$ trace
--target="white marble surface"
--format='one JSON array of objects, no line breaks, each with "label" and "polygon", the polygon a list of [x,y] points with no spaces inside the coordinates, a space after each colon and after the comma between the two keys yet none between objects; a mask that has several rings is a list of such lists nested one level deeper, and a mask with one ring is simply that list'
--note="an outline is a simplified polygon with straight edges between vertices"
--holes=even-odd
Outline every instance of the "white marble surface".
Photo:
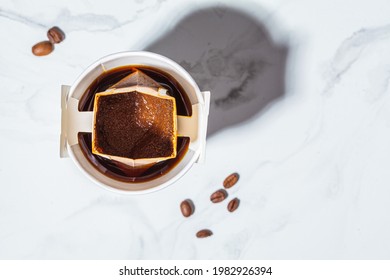
[{"label": "white marble surface", "polygon": [[[390,4],[389,0],[327,1],[293,0],[198,1],[161,0],[115,1],[51,1],[1,0],[0,5],[0,96],[0,259],[277,259],[390,259]],[[244,122],[218,130],[208,139],[206,164],[196,166],[174,185],[156,193],[139,196],[124,196],[108,192],[96,186],[83,176],[70,159],[59,159],[60,103],[60,85],[72,83],[85,67],[102,56],[119,51],[143,49],[170,30],[191,11],[216,4],[218,12],[232,6],[252,15],[268,29],[274,43],[289,46],[284,94]],[[229,194],[241,198],[241,206],[234,214],[226,213],[226,202],[214,206],[209,201],[209,194],[220,187],[224,177],[233,171],[239,172],[242,178]],[[66,31],[67,39],[48,57],[33,57],[30,46],[46,37],[46,29],[56,24]],[[190,197],[196,205],[195,215],[186,220],[180,215],[179,202]],[[199,228],[211,228],[214,232],[214,237],[200,240],[193,237]],[[227,106],[225,112],[233,109]]]}]

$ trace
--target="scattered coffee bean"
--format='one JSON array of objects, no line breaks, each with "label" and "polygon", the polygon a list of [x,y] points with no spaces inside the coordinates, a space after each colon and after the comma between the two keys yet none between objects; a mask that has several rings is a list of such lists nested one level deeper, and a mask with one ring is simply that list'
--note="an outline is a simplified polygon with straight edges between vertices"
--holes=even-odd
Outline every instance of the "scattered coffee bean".
[{"label": "scattered coffee bean", "polygon": [[239,207],[240,201],[238,198],[235,198],[229,202],[227,206],[227,208],[229,212],[233,212]]},{"label": "scattered coffee bean", "polygon": [[49,41],[43,41],[36,44],[32,47],[32,53],[37,56],[44,56],[49,54],[53,51],[54,47],[54,45]]},{"label": "scattered coffee bean", "polygon": [[59,27],[55,26],[51,28],[50,28],[47,33],[47,37],[49,38],[50,42],[54,43],[52,44],[57,44],[61,42],[65,39],[65,34]]},{"label": "scattered coffee bean", "polygon": [[192,201],[188,199],[181,202],[180,207],[182,213],[184,217],[188,217],[192,215],[194,211],[194,205]]},{"label": "scattered coffee bean", "polygon": [[201,230],[196,233],[196,237],[199,238],[205,238],[210,236],[213,235],[212,231],[207,229],[202,229],[204,230]]},{"label": "scattered coffee bean", "polygon": [[222,189],[216,191],[210,196],[210,200],[214,203],[218,203],[224,200],[225,200],[228,195],[226,191]]},{"label": "scattered coffee bean", "polygon": [[232,174],[227,177],[226,178],[223,183],[224,188],[226,188],[226,189],[230,188],[236,184],[239,179],[239,175],[238,173],[234,173]]}]

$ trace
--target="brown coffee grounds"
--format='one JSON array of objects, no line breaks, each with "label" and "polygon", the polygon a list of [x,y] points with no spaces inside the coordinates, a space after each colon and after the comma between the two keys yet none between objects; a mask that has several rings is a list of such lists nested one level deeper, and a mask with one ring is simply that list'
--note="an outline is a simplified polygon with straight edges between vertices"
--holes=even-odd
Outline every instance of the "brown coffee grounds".
[{"label": "brown coffee grounds", "polygon": [[100,96],[98,100],[96,116],[95,143],[99,153],[135,159],[147,158],[170,157],[174,151],[174,144],[175,140],[173,112],[174,108],[173,100],[160,98],[154,96],[133,91],[133,92]]}]

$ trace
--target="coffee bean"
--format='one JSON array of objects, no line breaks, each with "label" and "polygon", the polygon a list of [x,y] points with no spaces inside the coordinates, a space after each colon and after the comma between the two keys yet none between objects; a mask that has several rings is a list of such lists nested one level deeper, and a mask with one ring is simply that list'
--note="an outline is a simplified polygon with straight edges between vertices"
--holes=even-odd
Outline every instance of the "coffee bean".
[{"label": "coffee bean", "polygon": [[228,195],[226,191],[222,189],[216,191],[210,196],[210,200],[214,203],[218,203],[224,200],[225,200]]},{"label": "coffee bean", "polygon": [[59,27],[55,26],[51,28],[50,28],[47,33],[47,37],[49,38],[50,42],[54,43],[52,44],[57,44],[61,42],[65,39],[65,34]]},{"label": "coffee bean", "polygon": [[196,237],[199,238],[205,238],[210,236],[213,235],[212,231],[207,229],[202,229],[204,230],[201,230],[196,233]]},{"label": "coffee bean", "polygon": [[238,173],[235,173],[231,174],[227,177],[226,178],[223,183],[223,185],[226,189],[230,188],[236,184],[239,179],[239,175]]},{"label": "coffee bean", "polygon": [[37,56],[44,56],[49,54],[53,51],[54,47],[54,45],[49,41],[43,41],[36,44],[32,47],[32,53]]},{"label": "coffee bean", "polygon": [[184,217],[188,217],[192,215],[194,211],[194,205],[192,201],[188,199],[181,202],[180,207],[182,213]]},{"label": "coffee bean", "polygon": [[229,202],[227,206],[227,208],[229,212],[233,212],[239,207],[240,201],[238,198],[235,198]]}]

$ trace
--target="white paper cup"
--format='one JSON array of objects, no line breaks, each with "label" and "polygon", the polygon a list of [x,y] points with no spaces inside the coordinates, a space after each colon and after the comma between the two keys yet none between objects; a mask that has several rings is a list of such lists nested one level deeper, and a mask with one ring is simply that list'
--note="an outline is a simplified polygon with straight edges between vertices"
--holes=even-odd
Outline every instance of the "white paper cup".
[{"label": "white paper cup", "polygon": [[[112,191],[129,194],[137,194],[153,192],[168,186],[177,180],[187,172],[195,162],[201,162],[204,158],[210,98],[210,92],[201,92],[198,86],[185,69],[170,59],[154,53],[141,51],[139,52],[123,52],[109,55],[100,59],[88,67],[78,78],[72,86],[62,86],[62,98],[61,102],[62,114],[60,156],[65,157],[69,156],[84,174],[101,187]],[[83,119],[87,114],[82,115],[77,109],[78,101],[93,81],[105,71],[125,65],[140,65],[152,67],[159,69],[169,74],[179,82],[187,95],[192,105],[193,111],[193,126],[190,132],[192,135],[188,150],[180,162],[168,173],[150,181],[130,183],[116,180],[101,173],[93,166],[84,155],[76,139],[78,132],[82,132],[84,124],[91,125]]]}]

